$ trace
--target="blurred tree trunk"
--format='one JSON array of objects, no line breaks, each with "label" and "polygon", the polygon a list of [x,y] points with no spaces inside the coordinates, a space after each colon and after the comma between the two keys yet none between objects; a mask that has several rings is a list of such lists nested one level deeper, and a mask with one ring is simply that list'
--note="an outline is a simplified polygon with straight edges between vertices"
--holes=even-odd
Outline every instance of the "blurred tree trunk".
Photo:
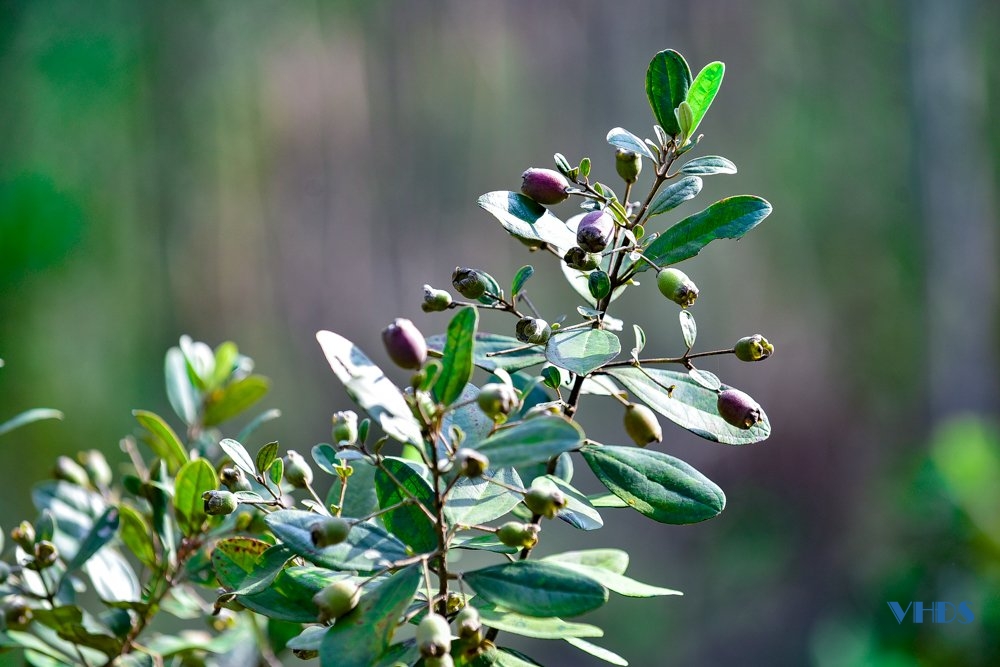
[{"label": "blurred tree trunk", "polygon": [[910,5],[912,40],[912,99],[915,128],[915,169],[923,218],[926,249],[927,360],[929,372],[930,419],[935,422],[962,411],[994,413],[997,405],[995,312],[997,291],[995,218],[990,159],[986,146],[981,143],[985,121],[984,65],[976,41],[976,0],[917,0]]}]

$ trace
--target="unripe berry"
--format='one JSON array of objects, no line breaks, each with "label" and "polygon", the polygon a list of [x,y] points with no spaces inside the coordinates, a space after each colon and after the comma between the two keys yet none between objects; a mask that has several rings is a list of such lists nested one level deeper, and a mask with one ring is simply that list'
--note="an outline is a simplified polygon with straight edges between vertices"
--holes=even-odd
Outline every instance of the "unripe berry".
[{"label": "unripe berry", "polygon": [[475,478],[482,476],[489,466],[489,460],[487,456],[473,449],[462,447],[456,452],[455,459],[460,474],[466,477]]},{"label": "unripe berry", "polygon": [[749,429],[760,421],[762,413],[760,406],[747,394],[736,389],[728,389],[719,393],[717,404],[719,413],[726,422],[741,429]]},{"label": "unripe berry", "polygon": [[695,284],[690,280],[686,274],[676,268],[666,268],[659,272],[657,279],[657,285],[660,292],[666,297],[684,308],[691,306],[697,298],[699,291]]},{"label": "unripe berry", "polygon": [[26,521],[22,521],[18,526],[11,530],[10,535],[13,541],[26,551],[32,551],[36,537],[36,532],[33,526]]},{"label": "unripe berry", "polygon": [[488,383],[481,388],[477,398],[478,405],[485,414],[495,421],[506,417],[518,407],[519,400],[516,390],[511,386],[505,383]]},{"label": "unripe berry", "polygon": [[79,461],[85,470],[91,482],[96,488],[103,489],[107,487],[111,484],[113,476],[112,471],[104,455],[99,450],[89,450],[78,454]]},{"label": "unripe berry", "polygon": [[34,552],[34,569],[40,570],[52,566],[58,558],[59,554],[57,547],[51,542],[47,540],[42,540],[35,545]]},{"label": "unripe berry", "polygon": [[225,467],[220,473],[220,481],[228,490],[233,492],[240,491],[251,491],[252,488],[250,483],[241,469],[233,467]]},{"label": "unripe berry", "polygon": [[452,634],[449,623],[444,617],[435,613],[429,613],[421,620],[416,632],[416,640],[419,651],[425,657],[440,657],[450,652]]},{"label": "unripe berry", "polygon": [[545,344],[551,336],[551,329],[547,322],[541,318],[525,317],[517,322],[515,329],[516,338],[522,342],[533,344]]},{"label": "unripe berry", "polygon": [[569,196],[567,192],[570,184],[563,175],[553,170],[540,168],[528,168],[522,175],[522,181],[521,192],[538,203],[547,206],[559,204]]},{"label": "unripe berry", "polygon": [[350,532],[351,524],[343,518],[337,517],[327,517],[312,524],[310,528],[310,534],[313,545],[318,548],[322,548],[342,543],[346,540]]},{"label": "unripe berry", "polygon": [[626,408],[624,416],[624,426],[627,433],[639,447],[644,447],[653,442],[662,442],[662,430],[657,418],[651,409],[643,405],[637,404],[629,404]]},{"label": "unripe berry", "polygon": [[313,473],[310,467],[303,457],[293,450],[289,450],[284,459],[284,476],[293,487],[301,489],[310,485],[313,479]]},{"label": "unripe berry", "polygon": [[575,246],[566,252],[563,258],[564,262],[571,268],[583,271],[589,271],[597,268],[600,264],[601,256],[596,253],[590,253],[579,247]]},{"label": "unripe berry", "polygon": [[23,631],[29,626],[33,615],[31,609],[23,597],[16,595],[11,595],[6,598],[0,606],[3,615],[4,627],[7,630]]},{"label": "unripe berry", "polygon": [[582,218],[577,229],[577,243],[579,247],[588,252],[599,253],[605,249],[610,241],[615,228],[615,222],[611,215],[602,210],[589,212]]},{"label": "unripe berry", "polygon": [[54,477],[59,480],[65,481],[75,485],[85,487],[89,486],[90,479],[86,471],[82,466],[72,459],[66,456],[59,456],[56,461],[54,469]]},{"label": "unripe berry", "polygon": [[537,478],[525,493],[524,504],[534,513],[550,519],[554,518],[558,511],[567,505],[568,499],[552,482],[544,478]]},{"label": "unripe berry", "polygon": [[319,622],[325,623],[340,617],[348,613],[356,607],[359,601],[361,592],[359,587],[351,581],[345,579],[326,586],[313,596],[313,601],[319,610]]},{"label": "unripe berry", "polygon": [[452,283],[456,290],[463,296],[470,299],[478,299],[484,295],[490,287],[490,281],[485,273],[474,269],[462,267],[456,267],[452,275]]},{"label": "unripe berry", "polygon": [[497,536],[500,541],[507,546],[518,548],[532,548],[537,544],[540,528],[537,524],[529,523],[523,523],[515,521],[510,521],[501,525],[497,532]]},{"label": "unripe berry", "polygon": [[459,613],[455,619],[458,637],[463,640],[473,640],[475,644],[480,643],[481,639],[482,622],[478,610],[470,605],[466,605]]},{"label": "unripe berry", "polygon": [[417,370],[423,365],[427,358],[427,348],[425,338],[410,320],[402,318],[398,318],[382,332],[382,339],[387,352],[392,361],[402,368],[412,370]]},{"label": "unripe berry", "polygon": [[332,419],[332,430],[331,434],[333,442],[338,445],[344,445],[353,444],[357,441],[358,435],[358,416],[356,412],[350,411],[339,411],[333,414]]},{"label": "unripe berry", "polygon": [[757,334],[742,338],[735,344],[735,356],[742,361],[749,362],[753,362],[763,360],[769,357],[774,352],[774,347],[761,334]]},{"label": "unripe berry", "polygon": [[617,173],[625,182],[630,184],[635,182],[642,169],[642,161],[641,156],[637,153],[623,149],[617,149],[615,156],[615,164]]},{"label": "unripe berry", "polygon": [[211,490],[205,492],[202,496],[204,503],[204,512],[210,516],[227,515],[235,512],[239,504],[235,495],[229,491],[215,490]]},{"label": "unripe berry", "polygon": [[448,309],[452,302],[452,297],[449,292],[443,290],[439,290],[425,284],[423,301],[421,307],[424,312],[440,312]]}]

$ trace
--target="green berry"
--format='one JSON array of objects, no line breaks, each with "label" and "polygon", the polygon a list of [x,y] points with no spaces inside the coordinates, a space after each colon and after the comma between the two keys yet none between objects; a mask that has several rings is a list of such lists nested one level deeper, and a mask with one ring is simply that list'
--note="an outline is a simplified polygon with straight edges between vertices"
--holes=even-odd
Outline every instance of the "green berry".
[{"label": "green berry", "polygon": [[630,404],[626,408],[624,418],[624,427],[627,433],[638,446],[644,447],[653,442],[662,442],[662,429],[653,411],[644,405]]},{"label": "green berry", "polygon": [[356,607],[359,601],[361,592],[359,587],[350,580],[344,579],[335,582],[325,587],[313,596],[313,601],[319,610],[319,622],[325,623],[338,618],[348,613]]},{"label": "green berry", "polygon": [[490,281],[486,274],[480,271],[474,269],[462,267],[456,267],[452,275],[452,283],[455,289],[463,296],[470,299],[478,299],[486,294],[491,286]]},{"label": "green berry", "polygon": [[719,394],[717,404],[719,413],[726,422],[741,429],[749,429],[759,422],[762,416],[762,411],[759,405],[747,394],[736,389],[727,389]]},{"label": "green berry", "polygon": [[112,483],[113,473],[105,457],[99,450],[89,450],[78,454],[79,461],[85,470],[91,482],[96,488],[101,489],[107,488]]},{"label": "green berry", "polygon": [[54,469],[54,477],[59,480],[65,481],[78,486],[85,487],[89,486],[90,482],[89,476],[84,468],[74,460],[66,456],[59,456],[56,461]]},{"label": "green berry", "polygon": [[521,193],[546,207],[558,204],[565,200],[568,196],[569,183],[563,175],[553,170],[538,168],[531,168],[522,173]]},{"label": "green berry", "polygon": [[684,308],[692,306],[698,296],[699,290],[684,272],[674,268],[668,268],[660,271],[657,277],[657,285],[660,292],[666,297]]},{"label": "green berry", "polygon": [[477,398],[477,403],[481,410],[494,421],[505,418],[515,410],[519,404],[519,398],[516,391],[512,386],[505,383],[488,383],[481,388]]},{"label": "green berry", "polygon": [[761,361],[767,358],[773,354],[774,348],[763,336],[758,334],[742,338],[735,344],[735,356],[742,361],[749,362]]},{"label": "green berry", "polygon": [[589,271],[597,268],[600,264],[601,258],[600,254],[587,252],[581,247],[575,246],[566,252],[563,258],[564,262],[571,268],[583,271]]},{"label": "green berry", "polygon": [[529,523],[523,523],[515,521],[511,521],[505,523],[498,528],[497,535],[498,539],[504,544],[511,547],[520,548],[532,548],[537,544],[540,528],[537,524]]},{"label": "green berry", "polygon": [[458,637],[466,641],[473,640],[475,644],[479,644],[482,638],[482,623],[478,610],[470,605],[466,605],[459,613],[455,619]]},{"label": "green berry", "polygon": [[29,627],[33,616],[31,609],[24,598],[18,595],[10,595],[0,604],[5,630],[23,631]]},{"label": "green berry", "polygon": [[56,546],[51,542],[47,540],[41,540],[35,545],[34,552],[34,569],[40,570],[50,567],[55,563],[59,556],[59,552]]},{"label": "green berry", "polygon": [[602,210],[589,212],[581,220],[577,229],[577,245],[586,252],[599,253],[605,249],[610,241],[615,228],[615,222],[611,215]]},{"label": "green berry", "polygon": [[425,284],[423,301],[421,307],[424,312],[440,312],[448,309],[451,304],[453,299],[450,293],[444,290],[439,290]]},{"label": "green berry", "polygon": [[519,320],[515,328],[515,332],[517,339],[523,342],[531,344],[545,344],[551,335],[551,329],[547,322],[541,318],[525,317]]},{"label": "green berry", "polygon": [[26,521],[22,521],[18,526],[11,530],[11,539],[23,549],[29,552],[33,550],[36,537],[36,532],[33,526]]},{"label": "green berry", "polygon": [[332,419],[332,430],[331,434],[333,442],[338,445],[348,445],[353,444],[357,441],[358,435],[358,416],[356,412],[350,411],[339,411],[333,414]]},{"label": "green berry", "polygon": [[524,503],[533,513],[550,519],[554,518],[558,511],[566,506],[568,501],[565,495],[549,480],[543,477],[533,480],[531,487],[525,492]]},{"label": "green berry", "polygon": [[352,525],[346,520],[339,517],[327,517],[315,523],[310,527],[310,534],[313,545],[319,548],[335,545],[344,542],[348,536]]},{"label": "green berry", "polygon": [[225,467],[220,473],[220,481],[228,490],[233,492],[240,491],[251,491],[252,488],[250,483],[241,469],[234,467]]},{"label": "green berry", "polygon": [[423,365],[427,358],[427,348],[425,338],[410,320],[402,318],[398,318],[383,331],[382,337],[385,348],[392,361],[402,368],[412,370],[418,370]]},{"label": "green berry", "polygon": [[429,613],[421,620],[416,632],[416,640],[418,648],[424,657],[439,657],[447,654],[450,650],[452,636],[449,622],[442,616],[435,613]]},{"label": "green berry", "polygon": [[217,490],[211,490],[205,492],[202,496],[204,503],[204,512],[210,516],[225,515],[231,514],[236,511],[239,503],[235,495],[229,491]]},{"label": "green berry", "polygon": [[489,460],[487,456],[473,449],[464,447],[457,450],[455,456],[455,460],[461,475],[471,478],[477,478],[482,476],[489,466]]},{"label": "green berry", "polygon": [[641,156],[637,153],[623,149],[617,149],[615,155],[615,164],[617,173],[625,182],[630,184],[635,182],[642,169],[642,161]]},{"label": "green berry", "polygon": [[289,450],[284,459],[284,474],[285,478],[293,487],[301,489],[305,488],[311,484],[313,479],[313,473],[310,467],[303,457],[293,450]]}]

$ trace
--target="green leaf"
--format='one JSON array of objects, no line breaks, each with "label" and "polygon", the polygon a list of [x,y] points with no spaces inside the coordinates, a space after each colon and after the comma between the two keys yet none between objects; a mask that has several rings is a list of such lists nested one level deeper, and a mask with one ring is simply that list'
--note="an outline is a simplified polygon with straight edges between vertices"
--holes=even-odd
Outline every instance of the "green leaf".
[{"label": "green leaf", "polygon": [[563,552],[546,557],[542,560],[556,561],[563,564],[577,564],[606,571],[615,574],[624,574],[629,564],[629,554],[621,549],[603,548]]},{"label": "green leaf", "polygon": [[253,459],[243,445],[239,442],[229,438],[220,440],[219,445],[236,466],[252,477],[256,475],[257,470],[255,467]]},{"label": "green leaf", "polygon": [[178,526],[184,535],[191,536],[198,534],[207,517],[204,511],[204,502],[201,496],[207,491],[216,489],[218,483],[214,468],[204,459],[194,459],[183,466],[178,473],[175,486],[174,505]]},{"label": "green leaf", "polygon": [[[471,383],[466,385],[458,400],[458,404],[464,404],[447,412],[442,420],[441,433],[449,434],[453,426],[461,429],[464,435],[463,446],[474,447],[492,431],[495,423],[481,409],[475,400],[480,389]],[[443,454],[443,448],[438,452]]]},{"label": "green leaf", "polygon": [[[634,332],[636,340],[636,345],[631,351],[631,355],[634,359],[638,359],[638,356],[646,346],[646,336],[644,330],[637,324],[633,324]],[[684,313],[688,311],[680,311]]]},{"label": "green leaf", "polygon": [[688,351],[694,346],[697,336],[697,324],[692,314],[686,309],[679,310],[679,319],[683,337]]},{"label": "green leaf", "polygon": [[291,550],[282,545],[274,545],[267,549],[257,557],[252,567],[240,584],[240,588],[231,592],[238,595],[251,595],[267,589],[274,581],[284,568],[285,564],[296,555]]},{"label": "green leaf", "polygon": [[640,138],[621,127],[617,127],[610,130],[606,138],[607,142],[615,147],[641,155],[651,160],[656,161],[655,157],[645,143]]},{"label": "green leaf", "polygon": [[624,576],[623,572],[610,571],[608,568],[582,562],[576,559],[577,555],[584,552],[571,552],[567,554],[558,554],[541,559],[546,562],[552,562],[591,577],[599,581],[610,590],[628,597],[650,597],[670,595],[683,595],[680,591],[649,585]]},{"label": "green leaf", "polygon": [[316,513],[298,510],[280,510],[265,516],[265,522],[277,538],[297,554],[319,566],[337,570],[356,570],[360,572],[372,572],[378,570],[384,562],[403,559],[410,555],[404,544],[380,527],[370,523],[360,523],[352,526],[347,541],[323,548],[315,548],[311,538],[311,526],[322,518]]},{"label": "green leaf", "polygon": [[660,452],[631,447],[587,445],[581,451],[590,468],[605,486],[642,514],[659,522],[670,524],[689,524],[709,519],[721,513],[725,506],[725,496],[721,489],[689,464]]},{"label": "green leaf", "polygon": [[630,506],[627,503],[611,492],[606,492],[602,493],[589,495],[588,499],[595,508],[625,508]]},{"label": "green leaf", "polygon": [[215,392],[208,395],[202,423],[207,426],[217,425],[238,415],[249,408],[261,399],[269,391],[269,380],[263,376],[255,375],[250,375],[227,385],[221,392],[221,396],[215,399]]},{"label": "green leaf", "polygon": [[[717,239],[739,239],[758,224],[771,213],[771,205],[764,199],[749,195],[741,195],[724,199],[670,227],[646,248],[643,254],[660,267],[668,266],[697,255],[710,242]],[[633,265],[636,272],[642,272],[652,267],[645,259],[640,259]]]},{"label": "green leaf", "polygon": [[[743,445],[764,441],[770,434],[771,428],[767,415],[762,412],[760,421],[749,429],[741,429],[726,423],[718,413],[718,393],[703,386],[686,373],[650,368],[617,367],[608,370],[608,374],[617,380],[636,397],[651,408],[687,430],[705,439],[731,445]],[[728,385],[720,385],[722,390],[728,389]]]},{"label": "green leaf", "polygon": [[514,299],[521,291],[527,281],[535,272],[533,266],[529,265],[525,265],[519,269],[512,280],[511,293],[511,299]]},{"label": "green leaf", "polygon": [[278,458],[272,462],[267,471],[267,475],[270,480],[276,487],[280,487],[281,481],[282,481],[284,464],[282,459]]},{"label": "green leaf", "polygon": [[584,435],[576,424],[560,416],[553,415],[534,418],[500,430],[483,441],[476,449],[489,458],[491,469],[521,466],[545,462],[561,453],[573,450],[579,447]]},{"label": "green leaf", "polygon": [[121,504],[119,508],[120,519],[119,534],[122,541],[141,563],[151,568],[156,567],[157,563],[156,556],[152,545],[151,528],[143,516],[135,509],[129,505]]},{"label": "green leaf", "polygon": [[688,91],[686,99],[692,110],[693,118],[691,133],[693,136],[714,99],[721,85],[724,76],[725,66],[722,62],[715,61],[705,66],[694,79]]},{"label": "green leaf", "polygon": [[599,329],[587,329],[553,333],[546,345],[545,350],[546,359],[554,365],[579,375],[587,375],[618,356],[621,350],[619,339],[612,333]]},{"label": "green leaf", "polygon": [[[342,516],[358,518],[369,515],[378,509],[378,500],[374,480],[376,470],[375,466],[363,459],[349,461],[352,471],[347,482],[347,489],[343,499]],[[341,482],[338,476],[334,481],[327,496],[327,505],[341,505]]]},{"label": "green leaf", "polygon": [[401,392],[375,364],[358,348],[348,340],[330,331],[320,331],[315,335],[334,373],[343,384],[349,396],[373,418],[390,437],[419,446],[423,443],[420,426],[412,414]]},{"label": "green leaf", "polygon": [[275,441],[265,444],[259,451],[255,461],[256,469],[262,473],[268,469],[273,461],[276,460],[279,447],[279,443]]},{"label": "green leaf", "polygon": [[659,192],[649,207],[648,217],[658,215],[669,211],[686,201],[692,199],[699,194],[703,186],[703,180],[696,176],[686,176],[672,183]]},{"label": "green leaf", "polygon": [[615,653],[605,648],[596,645],[579,638],[567,637],[564,640],[571,645],[591,655],[611,664],[627,667],[629,664],[627,660]]},{"label": "green leaf", "polygon": [[112,506],[107,509],[95,522],[89,533],[83,540],[79,548],[73,557],[66,565],[66,574],[70,573],[81,567],[99,550],[103,547],[114,537],[119,525],[119,512],[117,508]]},{"label": "green leaf", "polygon": [[540,664],[529,657],[513,649],[504,647],[490,647],[479,653],[471,662],[465,663],[470,667],[540,667]]},{"label": "green leaf", "polygon": [[684,174],[695,175],[732,174],[737,173],[737,167],[729,160],[720,156],[706,156],[693,159],[684,164],[679,171]]},{"label": "green leaf", "polygon": [[602,299],[611,292],[611,284],[610,277],[602,270],[598,269],[590,272],[588,279],[588,289],[591,296],[596,300]]},{"label": "green leaf", "polygon": [[394,573],[376,587],[367,586],[357,606],[349,613],[337,619],[335,625],[328,630],[321,643],[320,660],[322,665],[374,665],[389,646],[400,617],[407,608],[422,580],[421,567],[411,566]]},{"label": "green leaf", "polygon": [[[497,369],[502,369],[513,372],[544,362],[545,359],[542,346],[535,346],[506,354],[495,354],[509,350],[525,347],[524,343],[513,337],[487,333],[477,333],[475,337],[473,362],[476,366],[491,372]],[[428,348],[440,353],[445,345],[445,336],[437,335],[427,339]]]},{"label": "green leaf", "polygon": [[695,368],[692,368],[688,373],[691,378],[704,387],[714,392],[720,391],[722,385],[721,381],[717,376],[710,372]]},{"label": "green leaf", "polygon": [[541,639],[561,639],[567,637],[602,637],[605,633],[598,627],[587,624],[566,621],[556,617],[540,618],[518,614],[514,612],[483,605],[482,600],[476,599],[475,603],[479,611],[483,624],[502,631],[523,636]]},{"label": "green leaf", "polygon": [[231,375],[236,365],[239,355],[238,348],[234,342],[226,341],[221,344],[215,349],[214,356],[215,363],[212,377],[210,381],[210,387],[216,387],[221,386]]},{"label": "green leaf", "polygon": [[514,554],[518,553],[520,549],[504,545],[495,534],[487,534],[474,537],[457,536],[451,541],[451,549],[462,549],[494,552],[492,553]]},{"label": "green leaf", "polygon": [[603,527],[603,519],[589,501],[586,496],[572,486],[555,475],[544,475],[549,480],[562,491],[567,500],[567,506],[557,512],[557,517],[576,528],[587,531],[594,530]]},{"label": "green leaf", "polygon": [[447,336],[443,352],[441,372],[433,388],[433,394],[438,402],[447,406],[457,400],[470,380],[474,371],[473,358],[474,339],[478,322],[478,310],[473,307],[463,307],[453,318],[448,327]]},{"label": "green leaf", "polygon": [[138,579],[133,569],[126,559],[117,551],[111,548],[103,548],[96,552],[82,567],[91,581],[94,591],[100,599],[107,602],[122,601],[135,601],[140,599],[141,592]]},{"label": "green leaf", "polygon": [[691,81],[691,73],[688,65],[680,54],[672,50],[664,50],[655,55],[648,66],[646,77],[646,90],[648,99],[658,124],[671,136],[679,134],[680,130],[674,111],[687,97]]},{"label": "green leaf", "polygon": [[165,461],[171,473],[175,473],[182,465],[188,461],[188,455],[179,438],[170,426],[157,414],[143,410],[133,410],[132,414],[143,428],[148,432],[150,437],[146,440],[153,451],[158,457]]},{"label": "green leaf", "polygon": [[516,561],[464,573],[464,581],[486,601],[524,615],[537,617],[576,616],[600,607],[607,601],[608,592],[601,584],[588,576],[579,574],[554,564],[537,561]]},{"label": "green leaf", "polygon": [[584,157],[581,161],[579,167],[579,171],[580,177],[585,179],[589,176],[591,169],[591,161],[589,157]]},{"label": "green leaf", "polygon": [[495,216],[508,232],[530,247],[541,248],[547,245],[551,246],[560,257],[577,244],[575,234],[571,232],[563,222],[544,207],[527,197],[518,193],[506,191],[494,191],[482,195],[478,200],[478,205]]},{"label": "green leaf", "polygon": [[37,421],[49,419],[63,420],[64,414],[58,410],[43,408],[28,409],[0,425],[0,437],[18,428]]},{"label": "green leaf", "polygon": [[[522,495],[491,482],[484,476],[477,478],[464,478],[457,482],[449,494],[445,507],[445,513],[449,524],[473,525],[491,522],[505,515],[522,501]],[[517,488],[523,487],[521,479],[513,468],[501,468],[491,467],[488,476],[503,484]]]},{"label": "green leaf", "polygon": [[[384,509],[414,497],[429,511],[434,512],[434,493],[430,486],[419,473],[401,460],[387,458],[382,461],[382,467],[376,470],[374,481],[380,508]],[[381,519],[387,530],[418,553],[433,552],[437,547],[437,539],[433,524],[425,512],[417,504],[410,504],[381,515]]]}]

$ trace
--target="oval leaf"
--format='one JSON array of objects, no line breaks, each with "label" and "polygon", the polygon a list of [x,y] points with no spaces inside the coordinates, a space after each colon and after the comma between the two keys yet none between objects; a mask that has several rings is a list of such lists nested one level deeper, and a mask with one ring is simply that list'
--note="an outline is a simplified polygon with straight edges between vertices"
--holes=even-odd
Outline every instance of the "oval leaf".
[{"label": "oval leaf", "polygon": [[[238,415],[249,408],[262,398],[269,391],[269,380],[263,376],[255,375],[250,375],[227,385],[219,398],[207,401],[202,423],[207,426],[219,424]],[[208,396],[213,397],[214,393]]]},{"label": "oval leaf", "polygon": [[256,476],[256,469],[253,460],[248,452],[242,444],[235,440],[228,438],[220,440],[219,445],[236,466],[252,477]]},{"label": "oval leaf", "polygon": [[724,157],[718,156],[705,156],[690,160],[681,167],[680,172],[685,174],[694,175],[733,174],[738,173],[734,163]]},{"label": "oval leaf", "polygon": [[545,478],[552,482],[558,489],[562,491],[567,500],[567,505],[558,511],[557,517],[576,528],[587,531],[594,530],[603,527],[603,520],[599,513],[592,505],[585,495],[580,492],[567,482],[554,475],[545,475]]},{"label": "oval leaf", "polygon": [[[478,367],[491,372],[497,369],[502,369],[512,372],[545,362],[542,346],[534,346],[525,348],[525,344],[513,337],[487,333],[477,333],[475,338],[473,363]],[[441,353],[445,343],[445,336],[437,335],[427,339],[428,349]],[[507,353],[503,352],[515,349],[519,351]]]},{"label": "oval leaf", "polygon": [[541,248],[547,245],[551,246],[560,257],[577,244],[575,234],[571,232],[563,222],[544,207],[522,194],[508,191],[494,191],[482,195],[478,200],[478,205],[495,216],[507,231],[530,247]]},{"label": "oval leaf", "polygon": [[[445,514],[450,524],[472,525],[489,523],[505,515],[521,502],[523,496],[507,488],[491,482],[485,476],[477,478],[464,478],[455,484],[448,496],[445,508]],[[498,482],[517,488],[523,487],[521,479],[513,468],[493,468],[490,476]]]},{"label": "oval leaf", "polygon": [[512,280],[511,293],[511,297],[512,299],[520,293],[528,279],[534,274],[535,271],[532,265],[525,265],[519,269]]},{"label": "oval leaf", "polygon": [[640,138],[621,127],[617,127],[610,130],[606,138],[608,143],[615,147],[641,155],[651,160],[655,161],[656,159],[647,146]]},{"label": "oval leaf", "polygon": [[176,472],[182,465],[188,461],[188,456],[179,438],[170,426],[157,414],[143,410],[133,410],[132,414],[143,428],[147,430],[150,437],[145,440],[157,456],[165,461],[171,473]]},{"label": "oval leaf", "polygon": [[685,462],[660,452],[631,447],[587,445],[581,451],[590,468],[605,486],[642,514],[662,523],[673,524],[689,524],[709,519],[721,513],[725,506],[725,495],[719,487]]},{"label": "oval leaf", "polygon": [[545,352],[546,359],[554,365],[579,375],[587,375],[618,356],[621,350],[620,341],[613,333],[598,329],[580,329],[561,333],[553,333],[546,345]]},{"label": "oval leaf", "polygon": [[265,444],[259,451],[255,460],[256,468],[262,473],[268,469],[273,461],[277,458],[279,443],[275,441]]},{"label": "oval leaf", "polygon": [[64,417],[63,413],[57,410],[45,408],[35,408],[27,410],[0,424],[0,436],[23,426],[37,421],[51,419],[62,420]]},{"label": "oval leaf", "polygon": [[280,510],[267,515],[265,521],[274,534],[289,548],[297,554],[317,565],[338,570],[356,570],[360,572],[372,572],[383,566],[386,561],[400,560],[410,555],[404,544],[378,526],[368,523],[360,523],[352,526],[347,540],[339,544],[319,549],[313,545],[311,537],[311,526],[321,518],[319,514],[298,510]]},{"label": "oval leaf", "polygon": [[478,310],[473,307],[463,307],[454,317],[449,324],[443,351],[441,371],[433,387],[433,394],[439,403],[449,405],[459,398],[472,376],[474,370],[473,357],[474,340],[478,321]]},{"label": "oval leaf", "polygon": [[646,90],[648,99],[658,124],[671,136],[679,134],[680,130],[674,111],[687,97],[691,81],[691,73],[688,65],[682,56],[674,50],[664,50],[655,55],[648,66],[646,78]]},{"label": "oval leaf", "polygon": [[215,470],[205,459],[195,459],[184,465],[177,474],[175,486],[175,493],[173,501],[178,525],[184,535],[191,536],[198,533],[207,517],[204,510],[204,503],[202,496],[205,492],[217,488],[217,482]]},{"label": "oval leaf", "polygon": [[510,611],[483,605],[482,600],[476,599],[476,605],[480,613],[481,619],[484,624],[502,631],[523,636],[541,639],[561,639],[567,637],[601,637],[605,633],[598,627],[587,624],[571,622],[555,617],[539,618],[520,614]]},{"label": "oval leaf", "polygon": [[686,309],[679,310],[679,319],[683,337],[688,351],[694,346],[697,336],[697,324],[692,314]]},{"label": "oval leaf", "polygon": [[659,192],[649,208],[648,217],[668,212],[682,203],[693,198],[699,194],[703,186],[703,180],[696,176],[686,176],[669,185]]},{"label": "oval leaf", "polygon": [[[386,458],[375,472],[374,482],[380,508],[385,509],[408,499],[415,498],[428,510],[433,512],[434,504],[434,494],[430,486],[419,473],[401,460]],[[430,518],[417,504],[409,504],[381,515],[382,522],[387,530],[418,553],[434,551],[437,547],[437,536]]]},{"label": "oval leaf", "polygon": [[608,592],[602,585],[593,579],[554,564],[537,561],[518,561],[466,572],[463,577],[464,581],[486,601],[524,615],[533,617],[576,616],[600,607],[607,601]]},{"label": "oval leaf", "polygon": [[725,66],[722,62],[716,61],[705,66],[695,78],[690,87],[686,99],[691,108],[693,120],[690,134],[693,136],[714,99],[721,85],[724,76]]},{"label": "oval leaf", "polygon": [[489,458],[491,469],[521,466],[545,462],[561,453],[573,450],[579,447],[584,435],[576,424],[562,417],[554,415],[534,418],[501,430],[483,441],[476,449]]}]

